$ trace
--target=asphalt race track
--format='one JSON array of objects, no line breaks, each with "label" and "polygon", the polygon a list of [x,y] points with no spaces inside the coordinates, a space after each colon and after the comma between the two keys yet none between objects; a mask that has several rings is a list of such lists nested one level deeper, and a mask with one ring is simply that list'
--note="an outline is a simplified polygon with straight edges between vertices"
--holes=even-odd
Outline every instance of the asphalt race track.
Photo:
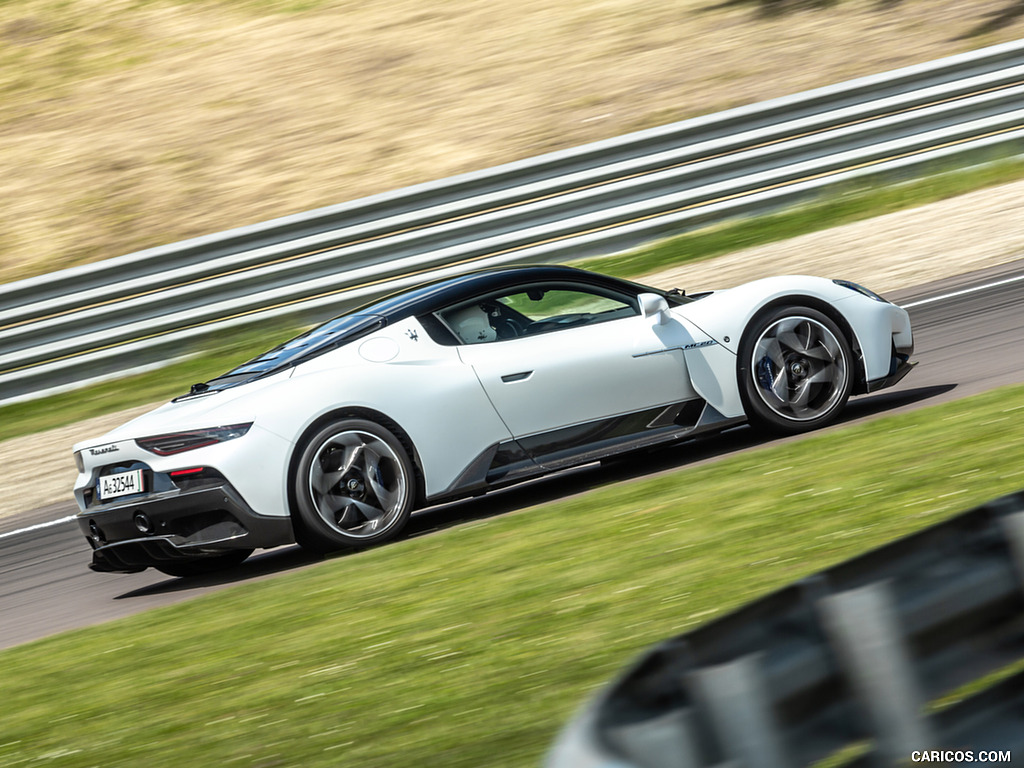
[{"label": "asphalt race track", "polygon": [[[72,521],[48,524],[73,515],[77,507],[70,501],[0,521],[0,649],[69,629],[86,626],[182,600],[227,586],[310,565],[319,559],[291,546],[255,555],[238,567],[213,577],[189,580],[171,578],[151,569],[137,575],[97,574],[89,571],[90,549]],[[918,368],[895,388],[850,401],[843,423],[934,404],[974,394],[1024,379],[1024,260],[1006,266],[894,294],[889,297],[909,308],[914,325]],[[407,530],[410,537],[585,491],[612,478],[623,480],[676,469],[761,444],[763,440],[742,427],[708,439],[617,462],[598,471],[591,467],[579,468],[477,499],[425,510],[414,517]]]}]

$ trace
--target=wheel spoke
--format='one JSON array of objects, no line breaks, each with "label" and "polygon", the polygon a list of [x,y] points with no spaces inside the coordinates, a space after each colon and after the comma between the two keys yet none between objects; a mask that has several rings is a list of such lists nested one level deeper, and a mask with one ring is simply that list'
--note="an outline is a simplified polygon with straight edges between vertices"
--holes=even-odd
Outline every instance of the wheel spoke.
[{"label": "wheel spoke", "polygon": [[771,389],[778,398],[785,403],[789,398],[789,379],[786,367],[782,364],[773,380]]},{"label": "wheel spoke", "polygon": [[795,392],[791,400],[792,410],[798,414],[802,414],[806,413],[810,410],[807,405],[810,397],[812,386],[809,380],[804,380],[797,385]]},{"label": "wheel spoke", "polygon": [[341,470],[329,472],[325,472],[317,461],[311,469],[311,483],[316,490],[321,494],[327,494],[339,481],[345,473]]},{"label": "wheel spoke", "polygon": [[337,516],[336,521],[338,526],[345,529],[349,529],[361,523],[363,519],[360,515],[358,509],[351,499],[343,498],[341,507],[339,507],[341,514]]},{"label": "wheel spoke", "polygon": [[385,511],[379,508],[367,503],[359,501],[354,501],[354,503],[360,512],[367,520],[376,522],[377,521],[385,516]]},{"label": "wheel spoke", "polygon": [[337,517],[336,513],[346,507],[350,503],[351,499],[346,495],[339,493],[326,493],[319,497],[317,505],[318,509],[330,516]]},{"label": "wheel spoke", "polygon": [[361,525],[368,521],[376,521],[384,516],[384,511],[364,502],[342,495],[333,494],[323,497],[323,509],[329,512],[331,517],[339,527],[346,529]]},{"label": "wheel spoke", "polygon": [[784,368],[785,362],[785,354],[782,346],[778,339],[770,339],[766,341],[763,350],[763,355],[768,357],[776,369],[780,369]]},{"label": "wheel spoke", "polygon": [[385,484],[381,463],[384,458],[374,450],[367,449],[366,478],[369,485],[380,504],[382,509],[388,512],[393,511],[400,502],[402,487],[398,485],[392,489],[388,488]]},{"label": "wheel spoke", "polygon": [[821,346],[810,348],[804,351],[803,354],[807,358],[821,361],[830,362],[835,359],[836,355],[832,352],[823,344]]},{"label": "wheel spoke", "polygon": [[806,342],[793,330],[779,332],[775,338],[781,346],[789,350],[802,353],[807,347]]},{"label": "wheel spoke", "polygon": [[348,499],[349,508],[354,510],[366,520],[371,521],[375,521],[384,516],[384,511],[370,504],[354,499]]},{"label": "wheel spoke", "polygon": [[359,459],[364,450],[365,446],[364,442],[360,442],[352,448],[346,448],[346,457],[342,465],[340,472],[344,474],[350,471],[351,469]]},{"label": "wheel spoke", "polygon": [[806,379],[807,382],[813,384],[830,383],[834,383],[838,372],[836,364],[830,363],[823,366],[817,371]]},{"label": "wheel spoke", "polygon": [[368,478],[370,487],[380,503],[382,508],[389,512],[393,511],[400,500],[400,487],[393,490],[388,489],[382,484],[371,474]]}]

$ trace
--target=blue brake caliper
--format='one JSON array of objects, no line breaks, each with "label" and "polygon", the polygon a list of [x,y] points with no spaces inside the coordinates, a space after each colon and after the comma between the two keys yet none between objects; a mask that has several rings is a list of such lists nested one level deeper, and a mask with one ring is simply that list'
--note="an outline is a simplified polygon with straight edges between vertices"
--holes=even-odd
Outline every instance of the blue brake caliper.
[{"label": "blue brake caliper", "polygon": [[771,390],[775,375],[774,365],[769,357],[765,356],[757,362],[756,375],[757,383],[762,389]]}]

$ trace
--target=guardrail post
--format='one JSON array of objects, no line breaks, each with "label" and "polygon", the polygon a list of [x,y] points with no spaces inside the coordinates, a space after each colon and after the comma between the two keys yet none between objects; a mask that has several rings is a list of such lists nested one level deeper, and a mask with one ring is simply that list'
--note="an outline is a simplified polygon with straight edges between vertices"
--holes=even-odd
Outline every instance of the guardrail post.
[{"label": "guardrail post", "polygon": [[918,686],[899,625],[888,583],[876,583],[825,598],[819,605],[826,629],[836,649],[843,670],[865,708],[878,743],[878,751],[883,763],[893,765],[906,763],[913,750],[926,749],[936,744],[922,715],[923,697]]},{"label": "guardrail post", "polygon": [[754,653],[727,663],[697,670],[690,677],[696,698],[708,712],[715,735],[728,760],[745,768],[787,768],[793,764],[787,757],[778,726],[775,721],[771,700],[760,664],[762,654]]},{"label": "guardrail post", "polygon": [[1006,515],[1001,521],[1005,535],[1009,542],[1016,568],[1021,590],[1024,591],[1024,511],[1019,511]]},{"label": "guardrail post", "polygon": [[609,736],[638,768],[699,768],[702,764],[696,746],[692,712],[687,709],[678,709],[658,717],[614,728]]}]

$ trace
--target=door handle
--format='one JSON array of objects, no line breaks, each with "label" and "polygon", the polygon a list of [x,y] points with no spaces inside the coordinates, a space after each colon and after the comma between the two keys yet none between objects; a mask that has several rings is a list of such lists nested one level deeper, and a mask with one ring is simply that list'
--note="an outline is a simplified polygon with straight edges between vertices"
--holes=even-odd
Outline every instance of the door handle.
[{"label": "door handle", "polygon": [[509,383],[524,380],[532,375],[533,371],[527,371],[510,374],[501,375],[501,380],[506,383]]}]

